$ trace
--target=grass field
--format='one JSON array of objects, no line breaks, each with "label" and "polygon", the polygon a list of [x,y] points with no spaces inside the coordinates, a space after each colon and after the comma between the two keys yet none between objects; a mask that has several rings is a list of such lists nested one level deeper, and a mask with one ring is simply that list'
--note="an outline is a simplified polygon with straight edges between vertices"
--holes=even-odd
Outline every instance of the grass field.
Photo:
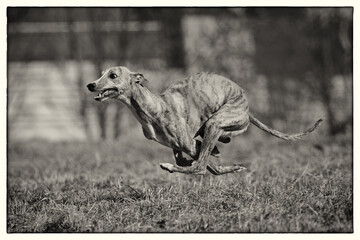
[{"label": "grass field", "polygon": [[306,140],[294,142],[284,142],[265,136],[261,139],[249,141],[243,136],[236,138],[230,144],[219,147],[224,156],[223,165],[242,162],[248,169],[240,173],[214,176],[209,173],[204,176],[173,174],[161,170],[159,162],[174,162],[171,150],[144,139],[123,138],[117,143],[103,143],[99,145],[78,142],[64,143],[52,143],[40,141],[8,143],[7,223],[7,232],[16,232],[349,232],[353,232],[352,157],[352,141],[344,137],[328,140],[320,140],[313,135]]}]

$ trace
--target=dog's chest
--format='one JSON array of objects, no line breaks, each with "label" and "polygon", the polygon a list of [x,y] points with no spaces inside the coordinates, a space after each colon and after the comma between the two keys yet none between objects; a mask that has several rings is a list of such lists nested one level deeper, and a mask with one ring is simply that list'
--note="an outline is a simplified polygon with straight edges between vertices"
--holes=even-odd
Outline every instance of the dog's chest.
[{"label": "dog's chest", "polygon": [[148,123],[144,122],[140,122],[143,128],[143,130],[145,137],[151,140],[153,140],[165,146],[173,148],[174,147],[178,147],[178,145],[174,140],[174,139],[169,136],[164,129],[160,128],[153,124]]},{"label": "dog's chest", "polygon": [[161,144],[169,147],[173,147],[171,143],[171,139],[168,139],[167,134],[166,134],[164,129],[163,129],[155,123],[151,123],[151,121],[147,119],[147,117],[143,114],[142,113],[137,111],[133,111],[134,114],[137,119],[142,126],[144,135],[148,139],[153,140]]},{"label": "dog's chest", "polygon": [[[169,127],[168,121],[169,119],[153,115],[141,108],[140,105],[133,101],[132,104],[133,107],[130,108],[136,118],[142,126],[144,135],[148,139],[153,140],[163,145],[168,147],[175,148],[179,146],[179,144],[176,140],[176,137],[172,133],[175,131],[169,131]],[[168,115],[169,118],[173,116]]]}]

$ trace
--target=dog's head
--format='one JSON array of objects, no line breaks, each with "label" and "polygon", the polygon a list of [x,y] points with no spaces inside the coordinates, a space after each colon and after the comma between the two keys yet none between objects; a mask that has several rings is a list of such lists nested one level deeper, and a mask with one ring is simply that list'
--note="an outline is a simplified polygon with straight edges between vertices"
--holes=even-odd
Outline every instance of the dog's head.
[{"label": "dog's head", "polygon": [[112,67],[108,69],[103,72],[100,78],[87,85],[88,91],[99,93],[95,96],[95,100],[100,101],[104,101],[112,98],[116,98],[124,101],[129,98],[131,92],[131,88],[133,84],[138,84],[143,86],[143,82],[147,81],[141,73],[136,73],[132,72],[125,67],[119,66],[117,67]]}]

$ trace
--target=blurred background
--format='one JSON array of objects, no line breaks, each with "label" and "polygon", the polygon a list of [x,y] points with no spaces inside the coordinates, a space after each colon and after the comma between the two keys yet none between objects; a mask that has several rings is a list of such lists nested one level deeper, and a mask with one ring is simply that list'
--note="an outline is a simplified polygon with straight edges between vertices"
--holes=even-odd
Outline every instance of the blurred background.
[{"label": "blurred background", "polygon": [[[129,136],[143,138],[140,125],[122,103],[113,100],[100,104],[93,99],[93,94],[87,91],[86,85],[100,76],[101,71],[111,66],[123,65],[133,71],[142,72],[150,82],[146,86],[154,92],[159,92],[171,83],[199,71],[214,72],[225,76],[236,82],[247,92],[251,112],[266,124],[285,132],[296,132],[310,126],[319,118],[327,119],[318,132],[325,137],[343,134],[352,138],[353,96],[353,8],[347,8],[62,8],[9,7],[7,11],[8,107],[7,111],[8,125],[8,141],[26,141],[36,139],[51,141],[84,141],[115,140]],[[256,133],[250,128],[246,134],[256,137]]]}]

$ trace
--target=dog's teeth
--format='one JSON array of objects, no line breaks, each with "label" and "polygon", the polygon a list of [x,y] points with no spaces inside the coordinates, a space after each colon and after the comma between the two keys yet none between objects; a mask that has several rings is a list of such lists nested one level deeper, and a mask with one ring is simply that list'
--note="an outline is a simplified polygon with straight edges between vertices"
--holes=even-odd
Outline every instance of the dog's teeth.
[{"label": "dog's teeth", "polygon": [[109,96],[110,95],[115,91],[113,90],[107,90],[105,91],[100,93],[94,98],[98,100],[99,100]]}]

